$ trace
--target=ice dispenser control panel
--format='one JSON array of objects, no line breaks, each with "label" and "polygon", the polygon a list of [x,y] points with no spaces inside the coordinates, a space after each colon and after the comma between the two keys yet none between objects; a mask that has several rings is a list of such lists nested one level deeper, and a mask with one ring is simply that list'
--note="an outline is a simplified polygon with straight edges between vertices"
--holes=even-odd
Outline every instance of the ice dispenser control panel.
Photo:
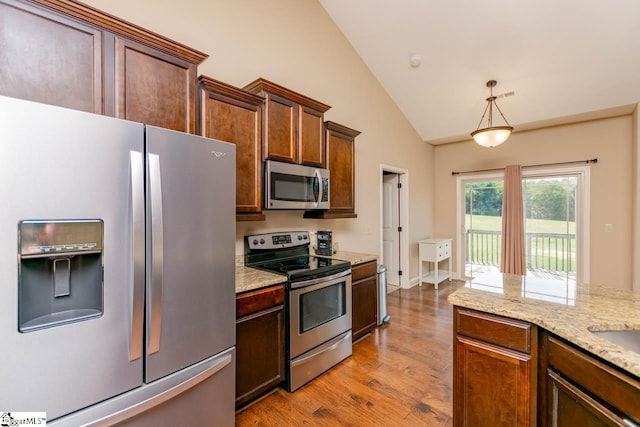
[{"label": "ice dispenser control panel", "polygon": [[102,251],[103,223],[99,220],[84,220],[80,221],[21,221],[20,226],[20,256],[25,257],[43,255],[47,256],[58,253],[97,251]]},{"label": "ice dispenser control panel", "polygon": [[104,224],[102,220],[86,219],[88,220],[25,220],[18,224],[18,261],[19,265],[18,286],[18,330],[23,333],[85,320],[101,316],[103,312],[103,238]]}]

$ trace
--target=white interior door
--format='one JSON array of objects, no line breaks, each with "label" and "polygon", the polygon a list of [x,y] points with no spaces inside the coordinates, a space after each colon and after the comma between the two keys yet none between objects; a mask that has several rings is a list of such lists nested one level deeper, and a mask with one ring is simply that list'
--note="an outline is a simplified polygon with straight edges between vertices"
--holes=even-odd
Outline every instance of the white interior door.
[{"label": "white interior door", "polygon": [[383,263],[387,268],[387,284],[396,286],[400,285],[399,275],[400,265],[400,253],[399,210],[400,203],[398,186],[399,182],[399,175],[394,173],[383,175]]}]

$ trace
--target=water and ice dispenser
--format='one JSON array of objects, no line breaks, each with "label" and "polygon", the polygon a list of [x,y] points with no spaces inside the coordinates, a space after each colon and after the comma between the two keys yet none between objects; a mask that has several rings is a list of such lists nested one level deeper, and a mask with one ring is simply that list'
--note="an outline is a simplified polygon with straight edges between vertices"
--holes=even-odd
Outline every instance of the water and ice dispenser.
[{"label": "water and ice dispenser", "polygon": [[103,312],[103,224],[102,220],[52,221],[27,220],[19,223],[18,238],[18,328],[20,332],[27,332],[101,316]]}]

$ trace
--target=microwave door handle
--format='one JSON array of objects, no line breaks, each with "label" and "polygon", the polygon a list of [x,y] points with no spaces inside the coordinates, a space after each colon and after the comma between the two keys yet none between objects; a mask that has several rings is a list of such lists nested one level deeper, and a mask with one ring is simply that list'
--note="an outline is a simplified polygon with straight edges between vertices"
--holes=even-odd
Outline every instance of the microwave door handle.
[{"label": "microwave door handle", "polygon": [[149,183],[151,218],[151,258],[149,290],[150,294],[149,323],[148,329],[149,331],[148,354],[152,354],[160,351],[160,343],[162,320],[163,267],[163,223],[162,200],[160,161],[158,154],[148,154],[149,170]]},{"label": "microwave door handle", "polygon": [[322,199],[322,178],[318,169],[314,169],[314,196],[315,200],[314,204],[316,208]]},{"label": "microwave door handle", "polygon": [[131,325],[129,351],[129,357],[130,361],[138,359],[142,356],[144,313],[145,273],[145,241],[144,196],[144,164],[142,152],[130,151],[131,197],[132,237],[133,279]]}]

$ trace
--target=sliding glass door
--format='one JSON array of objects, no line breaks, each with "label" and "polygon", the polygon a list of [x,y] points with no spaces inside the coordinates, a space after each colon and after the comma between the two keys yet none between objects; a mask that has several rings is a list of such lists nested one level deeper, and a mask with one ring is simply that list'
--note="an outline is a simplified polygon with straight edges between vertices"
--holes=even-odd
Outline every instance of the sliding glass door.
[{"label": "sliding glass door", "polygon": [[502,179],[492,180],[469,181],[464,184],[465,205],[464,224],[465,276],[472,277],[480,273],[498,270],[500,258],[503,190],[504,186]]},{"label": "sliding glass door", "polygon": [[579,177],[574,175],[523,178],[523,195],[525,218],[525,250],[528,275],[564,280],[569,279],[575,280],[577,269],[577,254],[576,213]]},{"label": "sliding glass door", "polygon": [[[570,167],[554,169],[524,170],[522,179],[525,231],[525,247],[527,275],[567,281],[588,281],[588,217],[589,167]],[[458,189],[461,199],[458,205],[458,215],[461,232],[457,264],[467,278],[486,272],[499,272],[502,231],[502,216],[503,174],[458,177]]]}]

